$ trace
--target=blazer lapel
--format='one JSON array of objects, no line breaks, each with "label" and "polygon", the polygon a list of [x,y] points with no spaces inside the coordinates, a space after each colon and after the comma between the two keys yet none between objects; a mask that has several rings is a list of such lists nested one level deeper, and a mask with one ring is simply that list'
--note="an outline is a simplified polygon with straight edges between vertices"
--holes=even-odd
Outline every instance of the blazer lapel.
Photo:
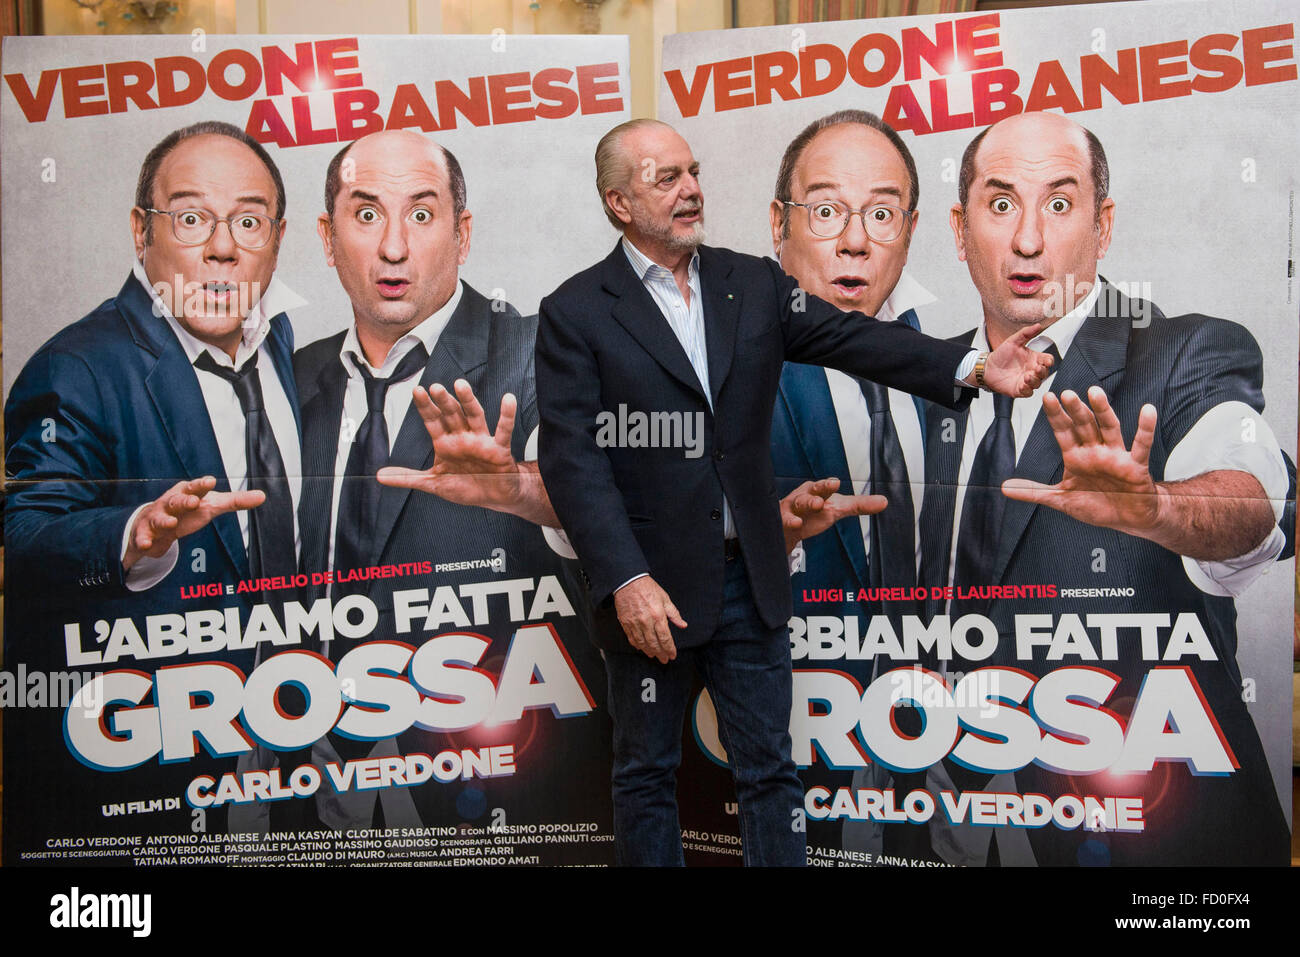
[{"label": "blazer lapel", "polygon": [[[954,532],[954,523],[961,458],[968,421],[968,408],[956,412],[936,406],[926,409],[925,470],[926,485],[919,522],[922,554],[918,585],[930,588],[948,585]],[[931,616],[944,610],[944,600],[931,598],[926,601],[927,614]],[[968,345],[975,335],[973,331],[955,340]],[[953,435],[944,435],[950,427]]]},{"label": "blazer lapel", "polygon": [[[1050,391],[1058,396],[1068,390],[1085,397],[1088,387],[1099,385],[1110,394],[1112,382],[1122,375],[1126,360],[1130,323],[1128,305],[1113,287],[1104,286],[1092,313],[1079,329],[1053,380]],[[1018,460],[1014,476],[1046,484],[1059,482],[1063,473],[1063,462],[1059,446],[1045,414],[1036,415],[1031,431]],[[997,555],[989,580],[995,582],[1001,580],[1037,506],[1030,503],[1008,500],[1004,514],[1004,522]],[[1119,303],[1115,318],[1106,314],[1110,303]]]},{"label": "blazer lapel", "polygon": [[275,370],[290,402],[301,445],[302,424],[293,369],[293,336],[291,324],[286,314],[281,313],[271,319],[270,329],[266,342]]},{"label": "blazer lapel", "polygon": [[715,405],[731,366],[742,299],[741,290],[729,288],[730,264],[716,261],[713,250],[702,246],[699,250],[699,269],[705,331],[706,347],[711,393]]},{"label": "blazer lapel", "polygon": [[[467,378],[478,394],[481,383],[474,378],[473,372],[487,363],[489,317],[483,314],[488,307],[482,296],[465,284],[461,302],[438,339],[420,380],[421,387],[439,383],[450,389],[456,378]],[[433,445],[422,419],[413,404],[404,419],[389,459],[389,465],[423,470],[431,467],[434,459]],[[378,563],[410,494],[410,489],[383,486],[380,494],[379,507],[373,538],[374,546],[370,561]]]},{"label": "blazer lapel", "polygon": [[[328,357],[315,379],[316,390],[308,396],[305,390],[301,413],[304,434],[313,440],[302,447],[304,479],[301,502],[299,527],[302,541],[300,564],[303,569],[319,571],[327,568],[330,528],[332,515],[335,466],[347,378],[338,356],[344,333],[332,338]],[[321,516],[328,516],[327,521],[321,521]]]},{"label": "blazer lapel", "polygon": [[702,398],[706,398],[702,385],[677,337],[656,303],[633,270],[619,242],[604,262],[602,286],[618,298],[612,309],[613,316],[647,353],[675,379],[698,394]]},{"label": "blazer lapel", "polygon": [[[188,480],[211,474],[217,478],[216,491],[229,492],[230,488],[213,427],[196,374],[183,349],[164,319],[153,314],[153,302],[134,275],[128,278],[117,299],[117,306],[138,345],[157,358],[144,382],[159,419]],[[248,576],[248,562],[242,533],[235,513],[223,513],[212,523],[232,565],[243,579]]]},{"label": "blazer lapel", "polygon": [[[816,478],[837,477],[841,482],[840,490],[844,494],[852,494],[853,488],[847,460],[838,428],[832,399],[824,370],[820,367],[786,362],[779,384],[779,393],[808,464],[810,474]],[[859,521],[839,521],[834,527],[847,559],[862,587],[869,585],[869,570]]]}]

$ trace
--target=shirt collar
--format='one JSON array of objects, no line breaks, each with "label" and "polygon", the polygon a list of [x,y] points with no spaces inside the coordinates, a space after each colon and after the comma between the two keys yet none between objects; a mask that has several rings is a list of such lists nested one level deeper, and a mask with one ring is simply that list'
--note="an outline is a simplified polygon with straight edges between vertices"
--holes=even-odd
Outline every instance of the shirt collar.
[{"label": "shirt collar", "polygon": [[353,363],[348,358],[349,354],[356,356],[375,377],[386,378],[392,375],[398,365],[416,344],[423,344],[427,355],[431,356],[439,338],[461,301],[464,284],[458,280],[454,293],[445,304],[407,333],[392,346],[380,367],[372,367],[367,360],[357,338],[355,322],[347,331],[340,350],[340,359],[350,378],[359,375]]},{"label": "shirt collar", "polygon": [[878,312],[877,318],[884,321],[892,321],[898,319],[904,312],[937,302],[937,298],[912,277],[905,270],[900,276],[891,294]]},{"label": "shirt collar", "polygon": [[[1038,335],[1028,343],[1029,347],[1038,351],[1045,351],[1052,345],[1056,346],[1059,355],[1063,360],[1084,322],[1091,313],[1100,294],[1102,282],[1099,278],[1082,302],[1074,309],[1048,326]],[[973,348],[988,349],[988,342],[985,327],[982,322],[977,331]]]},{"label": "shirt collar", "polygon": [[260,348],[270,331],[271,318],[304,301],[273,276],[265,291],[242,322],[242,336],[233,361],[224,351],[201,341],[181,325],[173,315],[167,302],[160,297],[149,280],[142,262],[136,258],[131,271],[152,300],[155,314],[164,319],[179,341],[190,363],[194,363],[204,351],[209,352],[220,366],[237,369],[255,352]]},{"label": "shirt collar", "polygon": [[[652,260],[639,250],[625,235],[622,239],[622,246],[628,260],[637,276],[643,283],[650,278],[671,277],[671,271]],[[694,286],[698,280],[698,271],[699,255],[697,250],[693,255],[688,266],[688,285]]]}]

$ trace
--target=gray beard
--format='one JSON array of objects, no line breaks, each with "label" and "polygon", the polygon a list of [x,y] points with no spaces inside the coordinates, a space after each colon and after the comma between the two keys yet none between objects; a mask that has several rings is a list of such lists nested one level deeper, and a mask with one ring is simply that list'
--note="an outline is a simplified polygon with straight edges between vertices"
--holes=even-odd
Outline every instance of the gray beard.
[{"label": "gray beard", "polygon": [[681,236],[670,233],[663,237],[662,241],[670,250],[684,252],[693,251],[705,241],[706,235],[703,220],[695,224],[689,236]]},{"label": "gray beard", "polygon": [[633,224],[641,234],[670,251],[677,252],[692,252],[705,241],[703,217],[694,225],[691,234],[683,237],[673,233],[671,223],[661,226],[657,223],[644,222],[639,215],[634,215]]}]

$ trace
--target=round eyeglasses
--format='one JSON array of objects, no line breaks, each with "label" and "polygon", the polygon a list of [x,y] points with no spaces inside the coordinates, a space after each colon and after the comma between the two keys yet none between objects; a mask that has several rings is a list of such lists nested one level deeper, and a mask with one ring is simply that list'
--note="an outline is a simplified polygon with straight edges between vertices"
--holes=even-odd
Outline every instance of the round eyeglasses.
[{"label": "round eyeglasses", "polygon": [[886,204],[879,204],[859,209],[851,209],[838,202],[824,201],[813,203],[801,203],[783,200],[784,205],[805,208],[808,212],[810,232],[821,238],[836,238],[844,232],[852,216],[856,214],[860,216],[865,230],[869,238],[878,243],[892,242],[901,236],[911,219],[910,213],[902,208]]},{"label": "round eyeglasses", "polygon": [[205,244],[211,239],[219,223],[227,223],[235,245],[250,251],[262,248],[270,242],[279,219],[256,213],[244,212],[222,218],[207,210],[194,208],[171,211],[148,208],[143,208],[145,212],[168,216],[171,221],[172,231],[177,241],[185,245],[195,246]]}]

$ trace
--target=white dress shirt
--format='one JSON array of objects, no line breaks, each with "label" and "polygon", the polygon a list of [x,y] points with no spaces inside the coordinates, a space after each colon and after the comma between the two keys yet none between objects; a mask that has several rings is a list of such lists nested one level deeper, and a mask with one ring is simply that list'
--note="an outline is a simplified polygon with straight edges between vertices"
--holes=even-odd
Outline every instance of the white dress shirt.
[{"label": "white dress shirt", "polygon": [[[294,551],[298,554],[300,539],[296,510],[302,486],[301,449],[292,400],[281,381],[266,342],[272,317],[302,301],[274,278],[242,323],[242,336],[233,362],[225,352],[198,340],[173,317],[169,304],[156,294],[139,259],[133,264],[133,275],[146,289],[154,305],[155,314],[164,318],[192,365],[205,350],[220,367],[234,369],[243,365],[255,352],[259,354],[257,370],[268,420],[283,461],[291,493],[294,516]],[[248,490],[244,413],[231,383],[215,374],[195,368],[195,372],[214,433],[225,473],[232,491]],[[158,583],[175,567],[180,551],[175,541],[167,553],[158,558],[142,557],[127,573],[125,580],[130,591],[143,591]],[[122,554],[125,558],[132,528],[145,503],[129,517],[123,535]],[[247,548],[249,529],[248,510],[235,512]]]}]

